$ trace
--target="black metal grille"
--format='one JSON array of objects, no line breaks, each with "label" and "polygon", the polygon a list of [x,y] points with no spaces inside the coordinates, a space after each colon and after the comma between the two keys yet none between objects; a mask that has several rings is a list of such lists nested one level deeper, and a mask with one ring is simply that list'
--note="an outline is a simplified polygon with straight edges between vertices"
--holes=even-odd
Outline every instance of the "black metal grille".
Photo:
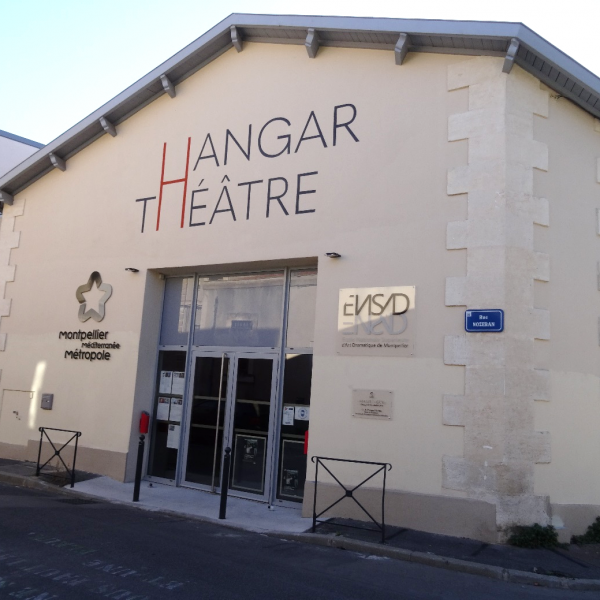
[{"label": "black metal grille", "polygon": [[[384,463],[354,460],[313,456],[310,460],[316,464],[314,488],[313,515],[313,519],[312,532],[314,533],[318,524],[326,523],[329,521],[319,520],[320,517],[347,498],[353,500],[375,525],[381,533],[381,540],[384,544],[386,539],[385,532],[385,500],[386,472],[392,469],[391,463]],[[355,496],[355,492],[366,483],[379,474],[382,473],[381,522],[379,523],[359,501]],[[344,485],[324,462],[325,461],[340,462],[345,463],[369,465],[376,467],[376,470],[360,483],[352,487]],[[318,514],[316,510],[317,502],[318,478],[319,466],[322,466],[331,476],[343,490],[343,495]],[[372,530],[372,529],[341,523],[337,525],[361,529]]]}]

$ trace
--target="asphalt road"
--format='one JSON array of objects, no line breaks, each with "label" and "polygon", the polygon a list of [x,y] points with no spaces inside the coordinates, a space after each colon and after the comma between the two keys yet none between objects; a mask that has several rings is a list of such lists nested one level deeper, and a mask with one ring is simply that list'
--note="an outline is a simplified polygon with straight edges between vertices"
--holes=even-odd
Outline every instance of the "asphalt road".
[{"label": "asphalt road", "polygon": [[178,518],[98,501],[79,503],[79,499],[62,495],[22,489],[0,484],[0,598],[27,600],[92,599],[109,598],[114,600],[185,599],[204,600],[219,599],[260,600],[414,599],[587,599],[598,598],[598,592],[573,592],[509,584],[475,576],[335,549],[317,547]]}]

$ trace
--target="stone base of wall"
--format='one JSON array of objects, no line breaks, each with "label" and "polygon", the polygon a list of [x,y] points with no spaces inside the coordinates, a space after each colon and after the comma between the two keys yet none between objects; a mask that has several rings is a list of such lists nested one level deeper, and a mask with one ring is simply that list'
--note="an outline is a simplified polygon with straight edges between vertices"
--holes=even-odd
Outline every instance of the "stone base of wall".
[{"label": "stone base of wall", "polygon": [[[488,543],[497,543],[496,506],[484,501],[446,496],[421,494],[391,490],[387,490],[385,500],[385,516],[386,524],[433,533],[462,537],[466,537]],[[362,488],[356,492],[356,498],[370,513],[378,521],[381,517],[381,491],[374,488]],[[368,519],[352,499],[346,498],[320,518],[342,517],[364,521]],[[326,508],[343,494],[341,488],[333,484],[318,484],[317,512]],[[314,483],[307,480],[302,513],[304,517],[312,517],[314,489]]]},{"label": "stone base of wall", "polygon": [[[127,454],[85,447],[80,445],[77,454],[76,470],[80,470],[110,477],[118,481],[124,482]],[[29,440],[27,445],[21,445],[0,443],[0,458],[37,462],[39,440]],[[70,445],[62,451],[61,455],[70,468],[72,464],[74,448]],[[54,453],[49,443],[43,443],[41,463],[45,462]],[[52,459],[50,465],[55,466],[58,459]],[[62,445],[54,443],[58,448]]]}]

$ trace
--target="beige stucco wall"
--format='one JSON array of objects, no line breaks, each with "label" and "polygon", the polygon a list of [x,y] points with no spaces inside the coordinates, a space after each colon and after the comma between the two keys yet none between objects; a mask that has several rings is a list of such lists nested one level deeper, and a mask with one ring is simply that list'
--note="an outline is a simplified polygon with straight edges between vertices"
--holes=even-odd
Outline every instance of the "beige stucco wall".
[{"label": "beige stucco wall", "polygon": [[[319,267],[309,454],[392,462],[387,485],[392,492],[454,498],[449,507],[464,498],[463,513],[476,501],[487,529],[498,505],[498,526],[549,516],[548,494],[552,502],[600,504],[598,487],[583,481],[592,471],[594,448],[590,415],[598,411],[597,312],[593,307],[597,284],[596,167],[595,149],[585,164],[569,154],[563,135],[598,145],[592,120],[578,109],[550,102],[539,82],[516,67],[509,77],[501,72],[502,59],[412,53],[400,68],[390,51],[321,48],[315,61],[307,58],[305,47],[249,44],[238,54],[232,49],[178,86],[175,99],[163,96],[120,125],[116,139],[106,135],[68,161],[66,173],[55,170],[26,189],[6,211],[0,234],[0,282],[5,289],[0,326],[1,365],[0,452],[6,455],[31,446],[40,425],[82,430],[89,463],[104,473],[102,454],[111,451],[110,476],[130,478],[138,412],[151,407],[162,287],[159,271],[179,267],[194,269],[239,263],[247,268],[259,262],[317,257]],[[337,356],[335,348],[339,288],[416,285],[416,352],[409,358]],[[109,340],[121,343],[109,362],[65,361],[63,353],[79,344],[58,339],[59,330],[109,330]],[[75,291],[95,269],[114,287],[103,322],[78,322]],[[387,422],[352,418],[351,391],[362,387],[394,391],[394,419]],[[464,308],[506,308],[509,330],[497,337],[464,336]],[[263,125],[277,116],[291,121],[292,153],[269,159],[259,154],[255,139]],[[156,232],[157,200],[149,201],[142,234],[143,203],[135,200],[159,195],[163,144],[167,143],[165,181],[184,177],[188,136],[192,139],[184,228],[180,228],[182,183],[164,187],[160,228]],[[358,113],[351,127],[359,142],[340,128],[336,147],[331,144],[334,106],[353,103]],[[275,201],[266,219],[266,179],[285,176],[291,186],[283,201],[290,215],[286,216]],[[251,122],[253,138],[250,162],[232,145],[227,166],[222,161],[227,127],[243,145]],[[294,150],[311,110],[315,112],[328,146],[313,138]],[[294,214],[297,174],[319,171],[302,185],[317,192],[301,198],[301,208],[315,208],[315,213]],[[585,314],[580,343],[562,317],[576,301]],[[238,220],[223,212],[209,219],[226,182]],[[207,133],[211,133],[221,165],[205,159],[193,170]],[[589,433],[583,467],[572,437],[582,430]],[[41,391],[55,393],[55,410],[43,413],[38,409]],[[237,184],[261,179],[253,189],[250,219],[246,219],[247,188]],[[208,224],[189,228],[191,193],[201,188],[209,191],[196,194],[194,221]],[[556,259],[573,237],[569,222],[577,217],[578,242]],[[590,179],[580,190],[576,215],[569,209],[582,176]],[[589,297],[573,300],[566,287],[589,290]],[[494,440],[493,465],[487,463],[487,438]],[[563,175],[552,172],[562,153],[566,155]],[[502,401],[501,421],[488,418]],[[581,428],[564,424],[567,415],[581,422]],[[504,199],[482,211],[487,197]],[[577,389],[578,411],[572,411],[573,386]],[[336,261],[323,256],[332,250],[343,256]],[[586,266],[572,267],[586,251]],[[478,418],[473,418],[478,398],[483,398]],[[509,394],[503,394],[500,381],[509,381]],[[548,197],[553,221],[547,223]],[[269,137],[273,150],[282,143]],[[572,481],[568,493],[560,482]],[[486,280],[486,264],[494,266]],[[552,315],[550,340],[547,314]]]},{"label": "beige stucco wall", "polygon": [[[537,231],[536,243],[542,251],[549,253],[551,260],[551,280],[535,289],[538,306],[549,309],[551,317],[551,338],[536,349],[541,364],[550,370],[550,401],[536,403],[536,421],[541,428],[552,431],[552,462],[536,466],[536,491],[550,496],[553,506],[554,523],[580,534],[593,520],[587,514],[591,505],[596,515],[600,512],[600,481],[596,475],[600,453],[600,362],[599,317],[600,281],[599,277],[600,239],[597,214],[600,190],[597,163],[600,152],[600,129],[597,121],[567,100],[551,93],[548,119],[535,121],[536,138],[547,144],[549,151],[549,168],[547,173],[539,173],[535,183],[540,195],[546,196],[550,202],[550,227]],[[586,519],[577,519],[576,512],[585,513]]]},{"label": "beige stucco wall", "polygon": [[[125,453],[130,446],[146,269],[320,256],[311,437],[311,452],[391,461],[396,466],[389,485],[416,492],[441,493],[440,455],[460,451],[462,432],[441,426],[441,394],[462,390],[462,371],[443,365],[443,333],[461,331],[461,309],[440,309],[446,272],[463,266],[464,256],[444,252],[446,222],[464,217],[464,202],[445,197],[445,169],[463,160],[467,147],[449,147],[446,138],[446,122],[449,112],[465,109],[466,95],[447,96],[446,69],[457,57],[416,55],[399,70],[388,52],[322,48],[317,61],[308,60],[304,48],[248,44],[240,55],[232,50],[177,87],[177,98],[162,97],[118,127],[118,137],[105,136],[67,162],[67,172],[54,171],[19,195],[25,213],[14,222],[21,239],[9,258],[18,267],[15,282],[7,285],[7,298],[13,299],[10,317],[2,319],[1,331],[8,335],[2,360],[4,389],[32,390],[37,366],[45,362],[44,379],[37,384],[26,431],[11,436],[11,442],[26,444],[40,424],[83,430],[82,446]],[[344,286],[417,285],[418,322],[415,358],[397,360],[335,356],[334,346],[338,289]],[[75,345],[58,339],[58,331],[97,328],[91,320],[80,327],[74,293],[94,269],[115,289],[100,327],[123,346],[106,363],[64,360],[63,351]],[[214,208],[226,173],[238,219],[234,224],[228,214],[216,215],[213,225],[180,228],[182,184],[165,186],[160,231],[155,232],[156,202],[148,203],[144,234],[140,233],[143,207],[135,199],[158,195],[163,146],[167,142],[166,180],[183,177],[188,136],[192,138],[188,195],[201,184],[210,190],[195,201]],[[275,117],[286,117],[292,123],[292,154],[270,159],[259,155],[254,144],[249,163],[236,149],[225,168],[202,160],[197,172],[192,171],[207,132],[211,133],[221,161],[227,127],[241,140],[252,122],[255,136],[264,123]],[[395,420],[387,424],[351,419],[350,388],[368,386],[395,390]],[[269,220],[265,218],[266,184],[254,189],[250,220],[245,219],[246,190],[238,182],[284,176],[290,182],[286,217],[274,202]],[[345,130],[339,130],[337,147],[332,146],[333,106],[354,103],[359,114],[351,127],[360,141],[356,143]],[[316,208],[316,213],[294,215],[296,174],[319,171],[306,185],[318,193],[302,197],[302,208]],[[312,109],[318,118],[329,148],[317,140],[305,141],[296,155],[293,150]],[[41,390],[55,393],[55,410],[46,414],[35,410]],[[149,404],[151,366],[138,381]],[[333,249],[344,256],[339,261],[323,260],[323,253]],[[140,275],[124,272],[129,265],[140,269]],[[145,403],[137,397],[136,411]]]}]

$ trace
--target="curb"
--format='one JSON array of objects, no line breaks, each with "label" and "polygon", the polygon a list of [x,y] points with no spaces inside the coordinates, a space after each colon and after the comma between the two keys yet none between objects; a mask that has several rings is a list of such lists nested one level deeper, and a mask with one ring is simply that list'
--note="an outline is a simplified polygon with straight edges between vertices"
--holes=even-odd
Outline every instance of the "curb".
[{"label": "curb", "polygon": [[13,473],[0,472],[0,482],[30,489],[63,493],[67,493],[62,488],[44,481],[35,476],[12,474]]},{"label": "curb", "polygon": [[600,579],[571,579],[533,573],[440,556],[432,554],[381,545],[337,536],[308,533],[299,534],[282,532],[268,532],[269,536],[300,542],[358,552],[440,568],[447,570],[468,573],[511,583],[531,585],[559,589],[567,589],[575,591],[600,591]]},{"label": "curb", "polygon": [[192,515],[179,511],[149,507],[125,501],[107,499],[99,496],[50,484],[33,477],[0,472],[0,482],[27,488],[53,492],[61,494],[101,499],[106,502],[179,517],[184,516],[188,519],[225,527],[231,529],[266,535],[270,537],[290,541],[357,552],[377,556],[475,575],[510,583],[531,585],[535,586],[576,591],[600,591],[600,579],[572,579],[534,573],[446,557],[434,554],[408,550],[339,536],[310,533],[295,533],[263,530],[247,527],[206,516]]}]

